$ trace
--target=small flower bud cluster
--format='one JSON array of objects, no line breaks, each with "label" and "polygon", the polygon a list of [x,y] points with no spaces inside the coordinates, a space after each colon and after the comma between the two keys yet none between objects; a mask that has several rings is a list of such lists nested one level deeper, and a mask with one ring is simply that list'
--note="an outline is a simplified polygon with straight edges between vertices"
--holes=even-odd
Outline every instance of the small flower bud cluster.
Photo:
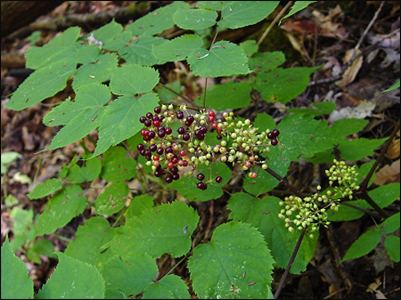
[{"label": "small flower bud cluster", "polygon": [[[270,147],[278,144],[277,136],[281,133],[276,129],[272,131],[268,129],[260,134],[253,126],[249,120],[235,122],[233,113],[223,112],[223,119],[217,119],[214,110],[202,110],[194,114],[188,112],[186,106],[180,106],[176,112],[173,106],[162,105],[154,108],[154,113],[148,112],[145,116],[141,116],[139,120],[145,127],[141,132],[144,142],[136,146],[140,154],[146,158],[147,164],[151,166],[156,177],[165,176],[165,181],[169,183],[180,178],[179,168],[190,166],[192,170],[182,175],[193,177],[193,171],[201,164],[208,165],[219,158],[222,162],[240,163],[244,171],[259,165],[264,169],[268,169],[265,161],[261,159],[260,154],[270,152]],[[220,143],[213,145],[208,145],[205,141],[206,134],[215,134]],[[181,124],[176,134],[168,124],[178,120]],[[201,179],[196,186],[204,191],[208,186]],[[208,179],[209,183],[222,181],[221,177]],[[250,178],[256,178],[257,172],[250,172]]]},{"label": "small flower bud cluster", "polygon": [[[284,201],[280,201],[279,205],[284,207],[280,212],[278,216],[285,221],[285,225],[291,233],[295,231],[295,229],[302,230],[308,226],[309,237],[313,239],[313,232],[317,231],[320,225],[327,227],[330,223],[327,219],[327,212],[329,209],[337,211],[339,207],[340,197],[336,197],[333,199],[330,197],[333,193],[331,190],[327,191],[327,195],[320,195],[321,187],[317,186],[317,191],[313,196],[302,199],[296,196],[285,197]],[[334,160],[333,166],[328,170],[326,170],[326,174],[329,178],[329,183],[331,187],[336,180],[339,185],[335,187],[334,186],[334,195],[339,195],[343,197],[347,196],[352,200],[352,191],[359,188],[355,183],[357,174],[355,170],[355,166],[350,167],[346,166],[345,162]]]}]

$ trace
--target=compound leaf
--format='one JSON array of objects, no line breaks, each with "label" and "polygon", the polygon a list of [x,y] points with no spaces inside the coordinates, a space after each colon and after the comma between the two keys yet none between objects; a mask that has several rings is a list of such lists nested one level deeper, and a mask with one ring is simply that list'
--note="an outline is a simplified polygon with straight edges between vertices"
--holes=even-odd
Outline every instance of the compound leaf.
[{"label": "compound leaf", "polygon": [[175,201],[171,204],[163,204],[159,206],[144,210],[139,217],[134,217],[128,220],[126,226],[120,227],[122,232],[121,236],[116,236],[112,244],[112,249],[117,253],[123,255],[128,251],[132,253],[147,253],[154,257],[158,257],[165,253],[170,253],[174,258],[185,254],[190,250],[191,244],[191,234],[196,228],[199,218],[195,210],[187,206],[184,202],[179,201]]},{"label": "compound leaf", "polygon": [[193,254],[189,259],[188,266],[193,284],[193,289],[200,299],[204,299],[208,298],[215,299],[237,298],[244,299],[266,299],[269,291],[269,287],[272,280],[271,276],[274,262],[263,238],[259,231],[245,223],[231,222],[220,225],[216,228],[210,242],[206,244],[200,244],[194,249]]},{"label": "compound leaf", "polygon": [[244,27],[255,24],[261,21],[265,18],[272,13],[279,3],[279,1],[226,1],[222,10],[222,14],[221,19],[218,23],[219,26],[228,28],[233,29]]},{"label": "compound leaf", "polygon": [[131,39],[133,35],[132,34],[130,31],[126,31],[119,33],[114,39],[107,41],[103,48],[109,50],[113,51],[117,51],[128,43]]},{"label": "compound leaf", "polygon": [[208,10],[199,8],[197,9],[184,9],[178,8],[174,15],[173,19],[176,25],[181,28],[189,30],[199,30],[208,28],[214,25],[218,16],[217,12],[213,10]]},{"label": "compound leaf", "polygon": [[1,299],[34,299],[34,293],[33,282],[28,273],[29,273],[24,263],[17,257],[15,255],[11,249],[7,233],[4,242],[1,248]]},{"label": "compound leaf", "polygon": [[146,36],[142,36],[144,37],[139,37],[134,40],[130,45],[123,46],[118,52],[121,57],[128,63],[141,65],[146,66],[150,66],[158,64],[164,64],[166,61],[157,57],[155,57],[152,51],[152,47],[158,45],[163,44],[166,40],[162,38],[158,37]]},{"label": "compound leaf", "polygon": [[[281,208],[278,203],[280,199],[270,196],[259,199],[245,193],[236,193],[230,198],[227,208],[231,211],[229,217],[235,221],[239,221],[248,223],[255,227],[262,233],[274,259],[280,268],[286,268],[299,237],[300,232],[290,233],[284,225],[284,221],[278,217]],[[317,237],[310,239],[309,237],[304,239],[290,271],[294,274],[299,274],[305,270],[315,251],[317,241]]]},{"label": "compound leaf", "polygon": [[112,21],[94,31],[93,32],[94,37],[99,41],[101,41],[104,45],[108,42],[112,40],[123,30],[123,26],[122,25],[118,23],[113,19]]},{"label": "compound leaf", "polygon": [[145,209],[146,209],[150,208],[154,206],[153,202],[153,198],[150,196],[145,194],[143,195],[137,196],[133,198],[130,202],[130,204],[126,212],[125,211],[125,216],[127,220],[134,217],[139,217]]},{"label": "compound leaf", "polygon": [[209,51],[205,49],[197,49],[189,55],[187,60],[190,65],[195,76],[215,77],[238,75],[244,75],[250,73],[247,63],[248,58],[247,57],[240,46],[226,41],[220,41],[215,43]]},{"label": "compound leaf", "polygon": [[71,185],[73,186],[68,186],[64,189],[58,194],[52,197],[46,205],[43,213],[39,215],[35,229],[35,234],[36,236],[53,233],[57,229],[62,227],[66,225],[71,219],[80,214],[84,211],[87,201],[83,196],[83,192],[81,188],[77,185]]},{"label": "compound leaf", "polygon": [[166,41],[161,44],[155,45],[154,44],[152,48],[153,54],[156,58],[166,61],[180,61],[186,59],[188,55],[194,51],[202,46],[203,44],[202,38],[198,35],[194,34],[187,34],[176,38],[170,41]]},{"label": "compound leaf", "polygon": [[46,283],[38,293],[37,295],[37,299],[59,299],[63,298],[70,299],[85,299],[89,298],[96,299],[100,299],[104,298],[105,288],[104,281],[99,271],[94,267],[86,263],[77,260],[57,251],[59,262],[53,273]]},{"label": "compound leaf", "polygon": [[148,93],[138,99],[130,95],[125,95],[118,98],[108,105],[100,119],[99,138],[95,151],[92,157],[99,155],[106,151],[110,146],[114,146],[136,134],[141,129],[143,125],[138,121],[140,117],[153,109],[158,103],[159,99],[155,93]]},{"label": "compound leaf", "polygon": [[124,65],[114,71],[111,77],[110,84],[110,88],[113,93],[117,95],[133,95],[143,93],[147,93],[151,91],[156,86],[159,81],[159,74],[155,69],[148,67],[137,65]]},{"label": "compound leaf", "polygon": [[102,215],[111,215],[119,211],[123,208],[125,203],[128,200],[125,198],[129,192],[129,188],[125,182],[119,181],[120,182],[115,182],[108,186],[103,193],[98,196],[94,203],[96,209],[96,213]]},{"label": "compound leaf", "polygon": [[161,280],[151,284],[146,287],[143,296],[144,299],[191,299],[190,295],[188,291],[188,288],[184,282],[180,277],[176,275],[170,274],[171,275],[164,276]]},{"label": "compound leaf", "polygon": [[82,183],[88,181],[92,181],[96,179],[99,175],[101,171],[102,166],[100,160],[96,158],[89,160],[87,160],[83,163],[86,165],[81,167],[75,164],[69,170],[67,177],[71,183]]},{"label": "compound leaf", "polygon": [[47,180],[43,183],[38,184],[32,191],[26,195],[32,200],[42,198],[58,190],[62,187],[62,182],[59,180],[54,178],[52,179]]},{"label": "compound leaf", "polygon": [[38,103],[54,95],[65,88],[68,78],[73,75],[76,69],[76,62],[70,58],[62,61],[58,61],[52,64],[42,68],[29,75],[27,79],[23,82],[13,94],[9,102],[5,103],[7,107],[13,110],[21,110]]}]

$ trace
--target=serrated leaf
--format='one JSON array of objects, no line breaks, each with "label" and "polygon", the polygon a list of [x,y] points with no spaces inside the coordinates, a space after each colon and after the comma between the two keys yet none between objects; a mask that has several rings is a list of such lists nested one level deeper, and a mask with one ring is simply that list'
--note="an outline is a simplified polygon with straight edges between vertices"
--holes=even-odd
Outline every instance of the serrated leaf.
[{"label": "serrated leaf", "polygon": [[389,183],[389,184],[382,186],[378,187],[374,190],[368,191],[368,194],[372,199],[378,205],[382,208],[386,207],[395,201],[400,195],[400,183]]},{"label": "serrated leaf", "polygon": [[37,295],[37,299],[58,299],[62,298],[71,299],[104,298],[104,292],[105,288],[104,281],[99,271],[94,267],[70,257],[60,252],[56,252],[60,261],[51,276],[38,293]]},{"label": "serrated leaf", "polygon": [[79,90],[83,86],[85,86],[91,83],[101,83],[109,80],[111,75],[116,68],[117,70],[118,56],[114,53],[107,53],[99,57],[96,63],[88,63],[83,65],[78,69],[76,73],[73,81],[72,86],[75,91]]},{"label": "serrated leaf", "polygon": [[209,51],[205,49],[197,49],[189,55],[187,60],[195,76],[216,77],[238,75],[245,75],[251,72],[250,71],[247,65],[247,57],[243,51],[242,48],[235,44],[225,41],[221,41],[216,43],[215,43]]},{"label": "serrated leaf", "polygon": [[121,210],[128,199],[124,198],[128,195],[129,189],[126,183],[121,181],[119,182],[115,182],[108,186],[103,193],[98,196],[94,203],[96,209],[96,213],[102,215],[111,215]]},{"label": "serrated leaf", "polygon": [[29,193],[27,195],[31,200],[36,199],[42,198],[58,190],[62,187],[62,183],[60,180],[53,178],[54,179],[49,179],[44,182],[39,184]]},{"label": "serrated leaf", "polygon": [[199,30],[208,28],[214,25],[218,16],[217,12],[213,10],[208,10],[200,8],[196,9],[183,9],[179,8],[173,15],[173,19],[176,25],[181,28],[189,30]]},{"label": "serrated leaf", "polygon": [[92,157],[99,155],[106,151],[110,146],[114,146],[136,134],[144,125],[138,121],[140,116],[144,115],[149,111],[153,110],[154,107],[157,106],[159,100],[156,94],[152,93],[148,93],[138,99],[130,95],[125,95],[118,98],[108,105],[100,119],[99,138],[95,151]]},{"label": "serrated leaf", "polygon": [[237,298],[244,299],[257,299],[262,298],[266,299],[272,278],[271,276],[274,262],[267,247],[262,235],[256,229],[245,223],[230,222],[216,227],[210,242],[206,244],[200,244],[193,251],[193,255],[189,258],[188,266],[193,284],[193,289],[200,299],[204,299],[208,298],[215,299]]},{"label": "serrated leaf", "polygon": [[272,13],[279,3],[279,1],[226,1],[223,8],[221,19],[218,23],[219,26],[234,29],[243,27],[255,24],[261,21],[265,18]]},{"label": "serrated leaf", "polygon": [[103,246],[104,245],[112,240],[116,233],[116,229],[110,228],[110,225],[106,219],[101,217],[93,217],[86,220],[84,226],[79,226],[75,234],[75,239],[70,242],[64,252],[68,256],[89,264],[98,268],[99,269],[105,265],[106,261],[114,255],[111,249],[104,251]]},{"label": "serrated leaf", "polygon": [[38,241],[34,243],[32,247],[27,249],[27,257],[30,261],[40,265],[42,262],[41,255],[46,256],[52,258],[57,258],[53,253],[55,252],[55,248],[51,241],[47,239],[43,238]]},{"label": "serrated leaf", "polygon": [[92,83],[81,87],[79,91],[76,94],[75,100],[71,102],[69,97],[63,102],[59,105],[53,108],[43,119],[43,123],[47,126],[55,126],[71,124],[72,120],[75,117],[82,114],[85,110],[90,109],[90,111],[100,111],[100,108],[109,101],[111,96],[110,91],[108,87],[104,85],[96,83]]},{"label": "serrated leaf", "polygon": [[400,228],[400,214],[399,212],[395,214],[386,219],[385,221],[381,223],[379,227],[384,231],[382,232],[389,234]]},{"label": "serrated leaf", "polygon": [[247,40],[241,43],[240,42],[240,47],[243,49],[244,53],[248,56],[253,54],[257,52],[259,47],[256,42],[255,40]]},{"label": "serrated leaf", "polygon": [[123,29],[123,26],[115,21],[113,17],[113,20],[107,24],[94,31],[93,32],[94,37],[99,41],[101,41],[104,45],[108,42],[115,38]]},{"label": "serrated leaf", "polygon": [[[128,251],[131,253],[147,253],[153,257],[158,257],[165,253],[170,253],[174,258],[185,254],[190,250],[191,244],[191,233],[195,230],[199,220],[198,214],[183,202],[179,201],[175,201],[171,204],[165,204],[152,208],[144,210],[140,216],[127,220],[126,226],[120,227],[122,231],[121,235],[116,237],[112,244],[112,249],[117,253],[122,255]],[[128,240],[126,236],[130,237]]]},{"label": "serrated leaf", "polygon": [[40,69],[29,75],[13,94],[9,102],[5,103],[7,107],[13,110],[21,110],[38,103],[54,95],[65,88],[68,78],[73,75],[76,69],[76,62],[72,59],[64,59],[66,60],[59,61]]},{"label": "serrated leaf", "polygon": [[96,61],[102,56],[102,52],[101,51],[97,45],[93,45],[85,44],[84,45],[80,45],[77,49],[76,57],[76,61],[80,64],[83,64],[92,63]]},{"label": "serrated leaf", "polygon": [[49,66],[56,62],[59,64],[67,59],[72,62],[76,64],[75,55],[76,57],[76,49],[75,42],[78,38],[81,30],[79,27],[70,27],[61,34],[56,37],[51,41],[42,47],[30,47],[27,52],[25,56],[26,60],[26,68],[37,69]]},{"label": "serrated leaf", "polygon": [[[208,167],[201,165],[197,168],[197,173],[203,172],[205,176],[205,181],[211,180],[213,183],[209,184],[206,190],[201,190],[197,188],[197,182],[200,182],[195,178],[182,178],[169,184],[168,187],[177,190],[182,196],[186,198],[190,201],[206,201],[214,199],[217,199],[223,195],[222,186],[228,182],[231,178],[231,171],[229,167],[225,164],[221,162],[216,163],[218,164],[212,164]],[[216,183],[214,179],[218,176],[222,176],[222,183]]]},{"label": "serrated leaf", "polygon": [[105,299],[126,299],[131,295],[135,295],[143,291],[146,287],[150,285],[157,275],[158,270],[154,259],[146,253],[134,253],[130,252],[121,256],[113,256],[104,266],[102,272],[106,286],[106,292]]},{"label": "serrated leaf", "polygon": [[120,33],[119,33],[114,39],[110,40],[104,44],[103,48],[112,51],[117,51],[128,43],[131,39],[133,35],[132,34],[130,31],[125,31]]},{"label": "serrated leaf", "polygon": [[283,17],[280,20],[278,25],[280,26],[280,25],[282,21],[283,20],[298,12],[302,10],[308,6],[312,3],[316,2],[318,1],[296,1],[293,6],[292,6],[290,11]]},{"label": "serrated leaf", "polygon": [[284,109],[289,112],[298,113],[302,113],[315,116],[320,116],[325,114],[329,114],[336,108],[336,104],[334,102],[324,101],[326,102],[312,103],[310,104],[316,108],[288,108]]},{"label": "serrated leaf", "polygon": [[79,167],[81,166],[76,165],[72,166],[69,170],[67,177],[71,183],[78,183],[89,182],[95,180],[99,175],[101,171],[102,166],[100,160],[96,158],[95,158],[88,160],[84,161],[85,166]]},{"label": "serrated leaf", "polygon": [[[286,268],[299,237],[300,233],[299,230],[291,234],[284,225],[284,221],[278,217],[281,208],[278,203],[280,199],[270,196],[259,199],[245,193],[235,193],[229,200],[227,208],[231,211],[229,217],[236,221],[246,222],[257,228],[263,235],[274,259],[280,268]],[[318,238],[316,235],[312,240],[308,237],[304,239],[290,271],[293,274],[299,274],[305,270],[310,260],[314,254]]]},{"label": "serrated leaf", "polygon": [[189,8],[189,4],[184,2],[178,1],[174,1],[173,3],[157,9],[138,19],[127,27],[126,30],[132,31],[132,34],[142,36],[148,36],[158,34],[174,26],[174,22],[172,17],[177,9],[180,8],[184,9]]},{"label": "serrated leaf", "polygon": [[130,202],[130,205],[125,213],[125,216],[127,220],[132,218],[135,217],[139,217],[145,209],[146,209],[150,208],[154,206],[153,199],[152,197],[146,194],[138,196],[137,196],[133,198]]},{"label": "serrated leaf", "polygon": [[199,35],[193,34],[187,34],[182,36],[181,36],[169,41],[168,40],[161,44],[155,45],[152,46],[153,55],[157,58],[166,61],[180,61],[186,59],[189,54],[203,45],[203,40]]},{"label": "serrated leaf", "polygon": [[311,68],[303,67],[286,68],[288,69],[279,68],[273,69],[269,72],[260,72],[257,76],[254,88],[259,91],[263,99],[268,102],[274,102],[287,103],[302,93],[306,88],[308,84],[310,75],[321,66]]},{"label": "serrated leaf", "polygon": [[[250,84],[245,81],[237,83],[233,81],[228,82],[223,84],[213,86],[207,90],[206,99],[206,105],[216,110],[234,109],[241,108],[245,107],[249,105],[251,101],[250,95],[252,88]],[[203,98],[202,94],[198,99],[197,103],[201,105]]]},{"label": "serrated leaf", "polygon": [[58,194],[52,197],[46,205],[43,213],[39,215],[35,228],[35,232],[36,236],[53,233],[55,230],[64,226],[74,217],[80,214],[84,211],[87,201],[83,196],[83,192],[81,188],[77,185],[71,185],[73,186],[68,186],[64,189]]},{"label": "serrated leaf", "polygon": [[[121,146],[115,146],[110,148],[105,152],[103,153],[101,161],[102,163],[102,165],[104,165],[109,162],[115,160],[124,159],[127,154],[127,149]],[[112,180],[106,180],[109,181],[114,181]]]},{"label": "serrated leaf", "polygon": [[275,51],[273,52],[269,52],[257,53],[251,57],[249,59],[249,66],[252,71],[262,71],[267,73],[276,68],[285,62],[285,56],[283,52],[279,51]]},{"label": "serrated leaf", "polygon": [[341,158],[345,160],[359,160],[368,156],[372,155],[374,150],[384,143],[388,138],[378,139],[374,139],[358,138],[360,139],[348,140],[344,139],[339,145],[338,148]]},{"label": "serrated leaf", "polygon": [[389,256],[394,262],[398,263],[400,260],[400,238],[396,236],[388,236],[385,240],[385,247],[387,251]]},{"label": "serrated leaf", "polygon": [[258,113],[253,123],[255,128],[258,128],[258,131],[261,132],[265,131],[266,129],[270,129],[270,131],[273,131],[276,126],[276,124],[273,118],[269,115],[265,113]]},{"label": "serrated leaf", "polygon": [[147,286],[145,289],[143,296],[144,299],[190,299],[191,297],[188,291],[188,288],[184,282],[180,277],[176,275],[172,274],[165,276],[160,280]]},{"label": "serrated leaf", "polygon": [[335,134],[341,137],[347,136],[358,132],[362,130],[369,122],[368,120],[353,118],[350,118],[346,119],[341,119],[336,121],[332,123],[332,130],[333,128]]},{"label": "serrated leaf", "polygon": [[9,244],[8,235],[6,235],[5,240],[1,248],[1,299],[33,299],[34,295],[33,280],[27,275],[30,275],[25,265],[12,251]]},{"label": "serrated leaf", "polygon": [[341,261],[341,262],[352,259],[358,258],[367,254],[376,247],[380,240],[381,236],[381,230],[377,229],[373,229],[375,230],[370,230],[361,235],[351,246],[347,251],[345,256],[344,257]]},{"label": "serrated leaf", "polygon": [[166,40],[164,38],[147,36],[142,36],[144,37],[139,37],[135,39],[132,43],[121,48],[118,52],[121,57],[128,63],[146,66],[150,66],[164,64],[166,61],[157,57],[155,57],[152,51],[152,47],[158,45],[164,44]]},{"label": "serrated leaf", "polygon": [[117,95],[132,95],[151,92],[154,87],[156,86],[159,81],[159,73],[155,69],[138,65],[124,65],[113,72],[110,82],[110,88],[113,93]]},{"label": "serrated leaf", "polygon": [[131,158],[125,157],[126,151],[125,149],[125,155],[121,157],[118,155],[114,155],[110,157],[105,161],[102,160],[103,166],[102,173],[101,171],[100,177],[104,179],[109,182],[112,182],[126,180],[130,180],[136,173],[136,168],[137,164],[135,160]]}]

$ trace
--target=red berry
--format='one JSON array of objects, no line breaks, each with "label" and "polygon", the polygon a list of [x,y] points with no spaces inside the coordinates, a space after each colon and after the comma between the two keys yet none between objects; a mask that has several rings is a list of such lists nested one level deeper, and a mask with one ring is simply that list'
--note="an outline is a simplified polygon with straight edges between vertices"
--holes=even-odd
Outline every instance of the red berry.
[{"label": "red berry", "polygon": [[157,127],[160,126],[160,121],[159,120],[155,120],[154,122],[153,120],[153,126]]},{"label": "red berry", "polygon": [[183,166],[185,167],[188,166],[188,161],[186,160],[181,161],[183,162]]},{"label": "red berry", "polygon": [[215,119],[215,117],[213,116],[209,116],[208,119],[209,122],[213,122]]},{"label": "red berry", "polygon": [[257,173],[255,172],[251,172],[249,176],[254,179],[257,177]]},{"label": "red berry", "polygon": [[218,124],[217,123],[213,123],[212,126],[213,129],[217,129],[218,128]]},{"label": "red berry", "polygon": [[209,116],[213,116],[214,117],[215,116],[215,112],[212,110],[211,109],[208,113]]},{"label": "red berry", "polygon": [[153,159],[154,161],[158,161],[159,160],[159,156],[157,155],[153,155]]},{"label": "red berry", "polygon": [[271,144],[274,146],[278,144],[278,142],[275,138],[271,140]]},{"label": "red berry", "polygon": [[204,174],[200,173],[197,175],[197,179],[201,181],[204,180],[205,177]]},{"label": "red berry", "polygon": [[167,165],[168,168],[173,168],[174,166],[173,162],[169,162]]},{"label": "red berry", "polygon": [[186,154],[185,150],[182,150],[179,152],[180,156],[185,156]]},{"label": "red berry", "polygon": [[171,161],[173,164],[177,164],[178,162],[178,158],[177,157],[173,157],[171,160]]},{"label": "red berry", "polygon": [[223,179],[222,178],[221,176],[217,176],[215,180],[217,183],[221,183]]},{"label": "red berry", "polygon": [[218,134],[221,134],[222,130],[221,128],[217,128],[216,131]]}]

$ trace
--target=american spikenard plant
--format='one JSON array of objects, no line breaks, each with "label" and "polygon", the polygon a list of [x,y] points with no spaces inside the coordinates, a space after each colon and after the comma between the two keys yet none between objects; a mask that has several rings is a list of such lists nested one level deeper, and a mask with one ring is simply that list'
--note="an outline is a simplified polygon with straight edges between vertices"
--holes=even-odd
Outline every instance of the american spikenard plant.
[{"label": "american spikenard plant", "polygon": [[[35,70],[15,91],[6,105],[10,109],[21,110],[39,103],[64,89],[70,80],[75,95],[54,107],[43,119],[44,125],[62,127],[44,151],[56,149],[81,140],[94,130],[99,131],[94,153],[84,147],[85,153],[80,159],[76,156],[58,172],[58,177],[37,185],[27,196],[32,200],[49,198],[44,211],[35,218],[17,209],[14,213],[20,231],[15,230],[12,244],[7,239],[2,248],[2,298],[33,298],[33,281],[26,276],[26,269],[13,253],[22,248],[31,260],[40,262],[39,254],[51,254],[55,247],[44,238],[37,241],[36,237],[55,233],[90,206],[97,215],[85,221],[63,253],[57,252],[58,266],[38,294],[37,298],[126,298],[141,294],[143,298],[189,298],[188,286],[200,298],[271,298],[272,268],[292,266],[291,273],[302,273],[313,255],[318,237],[317,225],[349,218],[359,218],[375,204],[349,194],[360,186],[366,190],[371,181],[373,162],[350,167],[336,160],[327,173],[330,183],[326,189],[319,188],[313,196],[306,198],[284,180],[291,163],[301,158],[315,164],[331,164],[335,146],[342,160],[357,161],[371,155],[386,139],[369,140],[364,138],[349,140],[344,137],[362,131],[368,120],[344,119],[330,124],[321,117],[332,112],[337,106],[332,102],[312,103],[313,107],[305,109],[285,109],[289,112],[277,125],[269,114],[260,113],[247,120],[235,114],[235,110],[256,104],[249,94],[256,89],[266,103],[288,103],[306,89],[311,74],[320,67],[281,68],[286,59],[281,51],[257,53],[259,44],[250,39],[238,45],[229,41],[215,41],[219,31],[240,28],[261,22],[275,10],[279,1],[199,1],[193,9],[187,2],[175,1],[148,14],[125,27],[114,21],[86,35],[77,27],[69,28],[42,47],[31,47],[26,54],[26,67]],[[178,82],[161,84],[156,66],[179,61],[186,61],[187,73],[207,78],[241,76],[242,82],[231,81],[214,85],[193,101],[182,95]],[[212,233],[200,238],[197,229],[201,216],[185,202],[206,201],[220,198],[226,191],[230,196],[227,207],[229,213]],[[367,192],[380,209],[391,204],[399,195],[399,184],[390,184]],[[389,234],[397,229],[397,214],[384,221],[379,229],[366,238],[373,237],[372,245],[383,232],[389,235],[386,239],[391,257],[396,260],[396,237]],[[176,262],[169,272],[160,278],[155,260],[167,254]],[[283,200],[269,194],[281,181],[296,195]],[[190,32],[170,40],[159,35],[174,26]],[[185,200],[162,203],[160,192],[177,191]],[[191,282],[171,273],[185,259]],[[234,165],[249,176],[242,176],[243,187],[233,182]],[[102,190],[93,202],[86,199],[88,186]],[[310,2],[295,2],[288,16],[306,7]],[[313,231],[313,236],[299,244],[306,229]],[[142,188],[131,189],[127,182],[137,180]],[[356,248],[346,259],[364,255]],[[209,39],[208,32],[214,33],[213,41]],[[333,214],[327,211],[328,206],[335,209]],[[284,224],[295,224],[296,230]]]}]

